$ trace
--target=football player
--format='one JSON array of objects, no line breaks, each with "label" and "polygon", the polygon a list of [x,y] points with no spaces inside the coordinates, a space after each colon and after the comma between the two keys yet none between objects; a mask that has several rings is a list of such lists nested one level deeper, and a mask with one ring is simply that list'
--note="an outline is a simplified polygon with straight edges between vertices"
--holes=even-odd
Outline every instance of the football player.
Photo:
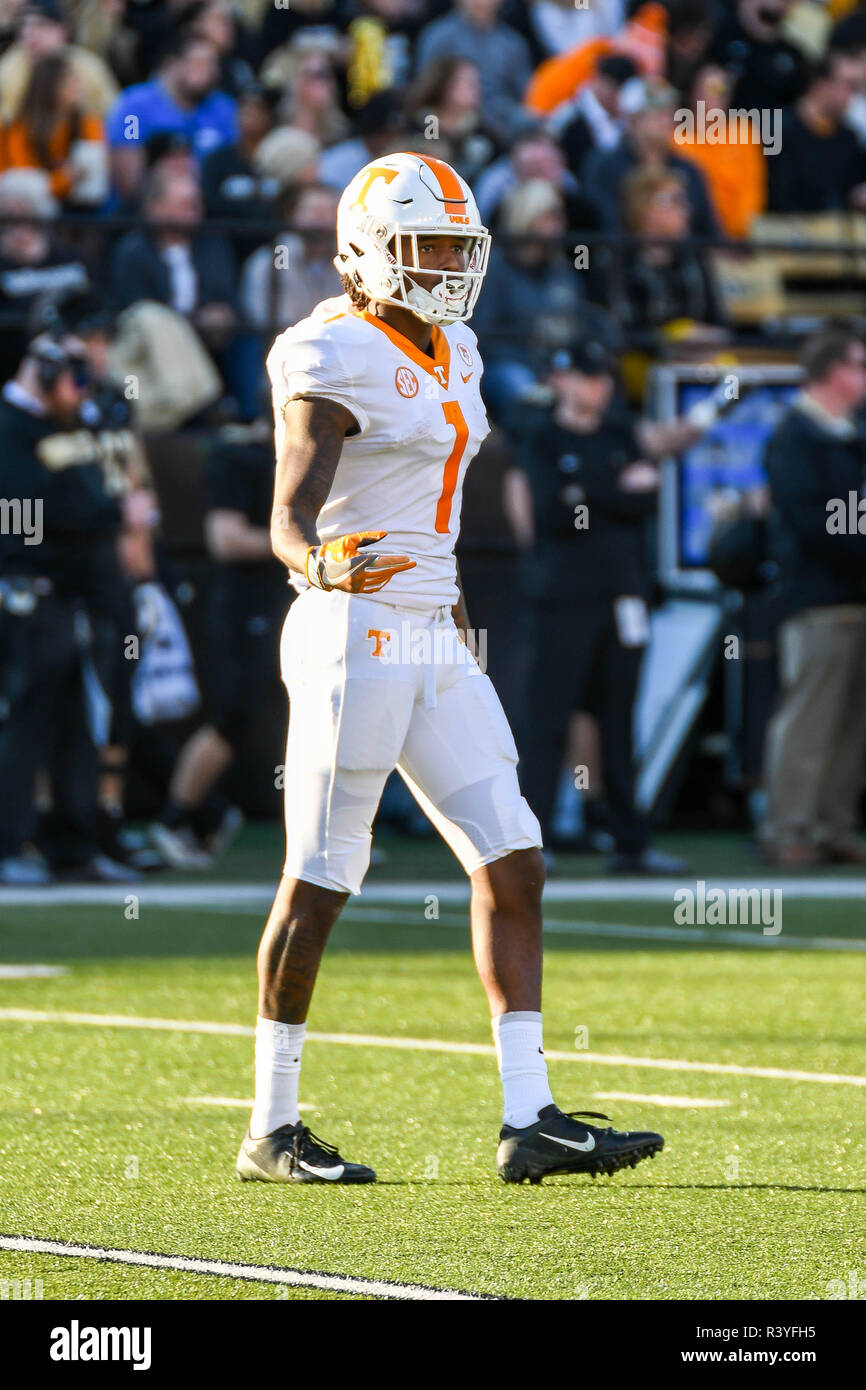
[{"label": "football player", "polygon": [[372,824],[385,781],[395,767],[470,876],[472,944],[476,966],[487,994],[505,1099],[497,1165],[505,1182],[538,1181],[549,1172],[612,1171],[656,1153],[664,1141],[656,1133],[623,1133],[585,1123],[605,1116],[561,1112],[549,1089],[542,1037],[541,997],[543,861],[538,823],[518,789],[516,747],[497,695],[459,635],[469,627],[454,556],[464,472],[489,429],[479,387],[482,370],[475,335],[467,326],[484,280],[490,241],[469,188],[450,166],[424,154],[398,152],[366,165],[343,191],[337,215],[338,267],[346,292],[276,338],[267,363],[273,390],[277,458],[271,541],[300,595],[289,611],[282,637],[281,668],[291,703],[285,767],[286,857],[282,880],[260,944],[255,1103],[236,1166],[241,1179],[350,1183],[375,1181],[373,1168],[345,1160],[299,1121],[298,1080],[309,1004],[328,935],[350,893],[359,893],[369,861]]}]

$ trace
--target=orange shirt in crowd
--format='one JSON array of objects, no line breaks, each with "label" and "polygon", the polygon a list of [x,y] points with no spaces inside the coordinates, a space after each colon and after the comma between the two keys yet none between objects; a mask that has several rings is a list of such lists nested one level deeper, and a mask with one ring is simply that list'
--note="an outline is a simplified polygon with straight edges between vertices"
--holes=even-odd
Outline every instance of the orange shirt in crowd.
[{"label": "orange shirt in crowd", "polygon": [[673,143],[672,148],[677,155],[694,163],[703,174],[709,195],[723,229],[729,236],[740,239],[747,236],[754,217],[765,210],[767,198],[767,175],[765,158],[761,144],[744,141],[713,144],[693,141]]},{"label": "orange shirt in crowd", "polygon": [[572,100],[581,86],[592,76],[599,59],[611,54],[625,55],[631,58],[641,73],[647,76],[660,76],[664,70],[667,23],[667,12],[663,6],[652,1],[641,6],[619,35],[592,39],[563,54],[548,59],[535,70],[524,98],[525,105],[540,113],[550,113],[563,102]]},{"label": "orange shirt in crowd", "polygon": [[[73,187],[73,181],[68,166],[69,157],[75,140],[103,141],[105,137],[102,121],[93,113],[84,113],[75,121],[66,119],[57,123],[51,137],[50,146],[51,165],[46,170],[50,176],[51,190],[55,197],[62,200],[68,197]],[[44,168],[32,144],[30,131],[23,121],[16,120],[0,127],[0,172],[12,168]]]}]

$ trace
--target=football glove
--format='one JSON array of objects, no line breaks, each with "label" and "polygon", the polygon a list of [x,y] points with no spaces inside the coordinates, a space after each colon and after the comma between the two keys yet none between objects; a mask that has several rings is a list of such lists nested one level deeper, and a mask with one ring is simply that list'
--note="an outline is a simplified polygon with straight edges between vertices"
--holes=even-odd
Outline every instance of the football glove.
[{"label": "football glove", "polygon": [[308,550],[306,560],[306,577],[311,585],[327,591],[338,589],[352,593],[378,592],[398,573],[415,567],[415,562],[404,555],[383,555],[372,551],[361,555],[360,550],[383,538],[387,533],[383,531],[365,531],[336,538]]}]

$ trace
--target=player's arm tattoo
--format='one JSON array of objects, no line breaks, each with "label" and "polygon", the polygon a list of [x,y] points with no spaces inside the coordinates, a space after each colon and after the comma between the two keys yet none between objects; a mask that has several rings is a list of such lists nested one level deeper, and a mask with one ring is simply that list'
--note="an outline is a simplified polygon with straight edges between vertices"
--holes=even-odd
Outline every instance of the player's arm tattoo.
[{"label": "player's arm tattoo", "polygon": [[289,400],[284,407],[285,432],[276,467],[274,498],[271,520],[271,541],[274,554],[289,568],[304,573],[308,548],[318,544],[317,519],[330,491],[346,435],[358,429],[355,420],[346,408],[329,400],[317,397]]}]

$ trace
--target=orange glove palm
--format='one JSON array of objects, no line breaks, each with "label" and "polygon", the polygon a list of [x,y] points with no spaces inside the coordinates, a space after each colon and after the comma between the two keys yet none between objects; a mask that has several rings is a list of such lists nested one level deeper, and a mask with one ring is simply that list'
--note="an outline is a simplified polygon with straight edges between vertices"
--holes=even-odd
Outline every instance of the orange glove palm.
[{"label": "orange glove palm", "polygon": [[385,537],[385,531],[366,531],[339,537],[307,550],[306,574],[310,584],[327,591],[337,589],[352,593],[378,592],[398,573],[413,568],[416,563],[404,555],[384,555],[373,552],[359,554],[360,550]]}]

